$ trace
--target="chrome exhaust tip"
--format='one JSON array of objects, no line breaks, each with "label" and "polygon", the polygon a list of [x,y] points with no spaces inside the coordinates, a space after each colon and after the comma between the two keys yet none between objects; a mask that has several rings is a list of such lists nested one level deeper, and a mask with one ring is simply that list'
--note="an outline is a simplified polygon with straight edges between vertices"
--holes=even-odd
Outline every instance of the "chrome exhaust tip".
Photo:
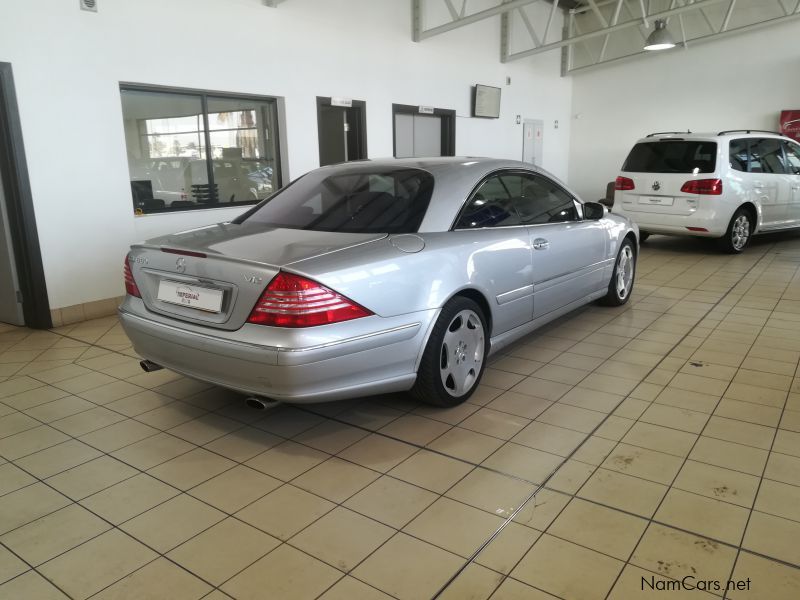
[{"label": "chrome exhaust tip", "polygon": [[144,371],[148,373],[158,371],[163,369],[163,367],[151,361],[145,359],[139,362],[140,366]]},{"label": "chrome exhaust tip", "polygon": [[276,406],[280,403],[278,401],[262,398],[254,396],[250,396],[245,399],[245,403],[250,407],[257,410],[265,410]]}]

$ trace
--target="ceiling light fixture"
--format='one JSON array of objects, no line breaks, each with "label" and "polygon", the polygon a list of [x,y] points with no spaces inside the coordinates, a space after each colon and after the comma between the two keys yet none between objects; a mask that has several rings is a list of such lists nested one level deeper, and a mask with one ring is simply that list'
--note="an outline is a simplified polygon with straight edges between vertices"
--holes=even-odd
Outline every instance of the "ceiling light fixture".
[{"label": "ceiling light fixture", "polygon": [[654,25],[654,31],[650,33],[645,43],[644,48],[645,51],[652,51],[669,49],[675,47],[676,44],[672,36],[666,29],[666,21],[662,19],[656,19]]}]

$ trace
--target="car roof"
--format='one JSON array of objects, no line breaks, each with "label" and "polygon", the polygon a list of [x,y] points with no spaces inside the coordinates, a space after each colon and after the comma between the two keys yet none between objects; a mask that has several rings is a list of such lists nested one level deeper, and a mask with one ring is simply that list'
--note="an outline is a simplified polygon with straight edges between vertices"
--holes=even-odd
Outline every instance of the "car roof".
[{"label": "car roof", "polygon": [[726,130],[718,132],[656,132],[639,139],[637,143],[661,140],[678,139],[712,141],[748,138],[775,138],[789,140],[791,139],[777,132],[757,130],[755,129],[743,129],[741,130]]}]

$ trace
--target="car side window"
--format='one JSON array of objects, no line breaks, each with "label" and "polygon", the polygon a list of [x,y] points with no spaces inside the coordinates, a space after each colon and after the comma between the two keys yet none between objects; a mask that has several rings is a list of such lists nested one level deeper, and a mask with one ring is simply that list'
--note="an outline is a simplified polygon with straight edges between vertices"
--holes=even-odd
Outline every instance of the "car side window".
[{"label": "car side window", "polygon": [[565,222],[579,220],[574,198],[554,182],[543,176],[533,174],[516,176],[520,182],[517,188],[520,195],[515,195],[513,200],[523,224],[535,224]]},{"label": "car side window", "polygon": [[800,175],[800,145],[789,142],[784,142],[784,148],[786,156],[786,165],[790,174],[796,175]]},{"label": "car side window", "polygon": [[788,172],[785,165],[781,140],[773,138],[763,138],[759,139],[752,139],[750,145],[750,172],[757,173],[784,174]]},{"label": "car side window", "polygon": [[738,139],[730,141],[729,150],[729,160],[731,168],[738,171],[747,172],[748,168],[748,139]]},{"label": "car side window", "polygon": [[520,225],[521,221],[518,213],[512,202],[511,194],[500,175],[495,175],[486,179],[474,193],[468,201],[455,227],[457,229],[469,229]]}]

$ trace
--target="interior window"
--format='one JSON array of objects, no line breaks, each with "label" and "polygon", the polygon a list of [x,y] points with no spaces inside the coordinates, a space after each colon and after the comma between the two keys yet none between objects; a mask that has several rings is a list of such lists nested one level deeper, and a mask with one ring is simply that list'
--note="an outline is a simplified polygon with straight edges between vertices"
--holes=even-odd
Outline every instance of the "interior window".
[{"label": "interior window", "polygon": [[519,190],[519,196],[515,196],[513,200],[523,224],[536,224],[573,221],[579,219],[573,198],[554,182],[542,176],[536,175],[521,175],[517,177],[520,183]]},{"label": "interior window", "polygon": [[800,175],[800,146],[794,143],[784,142],[784,147],[786,158],[786,165],[790,174],[796,175]]},{"label": "interior window", "polygon": [[748,169],[748,139],[738,139],[736,140],[731,140],[729,148],[729,158],[731,168],[738,171],[746,172]]},{"label": "interior window", "polygon": [[762,173],[783,174],[788,172],[785,165],[781,140],[772,138],[751,139],[750,148],[750,172],[757,173]]},{"label": "interior window", "polygon": [[511,194],[505,182],[507,176],[492,176],[487,179],[474,193],[468,202],[461,216],[456,225],[456,229],[462,229],[509,226],[521,224],[519,215],[513,204]]}]

